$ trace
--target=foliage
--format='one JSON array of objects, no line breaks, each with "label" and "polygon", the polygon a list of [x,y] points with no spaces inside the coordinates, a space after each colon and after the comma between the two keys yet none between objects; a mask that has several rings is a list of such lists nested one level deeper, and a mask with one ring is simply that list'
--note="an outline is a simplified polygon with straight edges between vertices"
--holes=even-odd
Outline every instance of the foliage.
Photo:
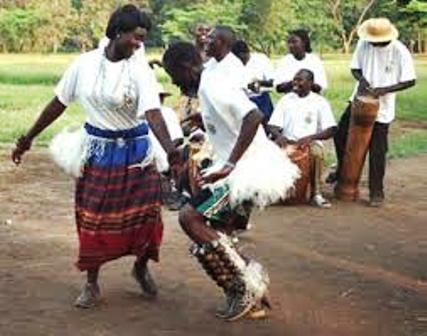
[{"label": "foliage", "polygon": [[209,1],[193,1],[186,5],[179,6],[173,6],[170,4],[165,7],[164,21],[161,25],[163,36],[162,38],[164,43],[177,39],[191,39],[191,31],[197,23],[204,22],[214,25],[217,24],[225,25],[229,26],[239,33],[243,28],[239,23],[236,13],[240,13],[242,6],[242,1],[227,1],[223,0],[217,1],[207,0]]},{"label": "foliage", "polygon": [[9,9],[0,9],[0,49],[7,52],[10,51],[22,51],[31,50],[31,46],[36,37],[35,32],[40,25],[42,24],[43,20],[41,12],[35,9],[31,10],[26,10],[19,8],[13,8]]},{"label": "foliage", "polygon": [[243,28],[242,32],[246,40],[248,40],[254,49],[260,50],[269,55],[273,50],[277,50],[282,43],[283,39],[282,40],[283,33],[286,29],[287,25],[291,18],[290,1],[286,0],[244,0],[242,4],[242,8],[239,20]]},{"label": "foliage", "polygon": [[[154,26],[146,44],[150,46],[162,46],[174,39],[191,39],[191,30],[197,22],[205,21],[213,25],[220,24],[229,25],[245,38],[252,48],[269,53],[276,53],[285,46],[286,34],[289,29],[304,27],[311,31],[311,36],[317,51],[324,52],[339,50],[350,52],[355,42],[357,26],[366,18],[381,16],[389,17],[398,27],[402,40],[419,52],[425,51],[427,43],[427,2],[419,0],[303,0],[296,1],[284,0],[132,0],[133,3],[143,8],[151,14]],[[87,50],[95,47],[104,33],[105,27],[110,14],[117,6],[130,1],[123,0],[0,0],[0,52],[53,52],[64,50]]]}]

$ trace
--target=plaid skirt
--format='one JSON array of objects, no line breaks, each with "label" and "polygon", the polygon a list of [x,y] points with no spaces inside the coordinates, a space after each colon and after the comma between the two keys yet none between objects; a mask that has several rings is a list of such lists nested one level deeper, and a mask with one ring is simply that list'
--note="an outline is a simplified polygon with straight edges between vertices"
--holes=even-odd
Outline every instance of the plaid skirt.
[{"label": "plaid skirt", "polygon": [[79,242],[79,255],[76,265],[82,271],[97,268],[106,262],[127,255],[134,255],[138,258],[148,258],[158,261],[163,231],[160,203],[161,192],[160,187],[160,176],[152,162],[144,167],[137,165],[147,157],[150,146],[147,136],[148,128],[145,124],[129,130],[119,131],[105,131],[86,124],[85,128],[91,141],[90,147],[95,148],[86,160],[81,177],[77,181],[75,200],[76,219]]}]

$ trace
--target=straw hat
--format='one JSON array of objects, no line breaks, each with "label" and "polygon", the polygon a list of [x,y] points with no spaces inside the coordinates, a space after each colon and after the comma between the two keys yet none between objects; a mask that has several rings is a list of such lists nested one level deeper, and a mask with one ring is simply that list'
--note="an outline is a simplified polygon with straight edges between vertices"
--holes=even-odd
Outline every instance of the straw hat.
[{"label": "straw hat", "polygon": [[399,35],[398,31],[394,25],[386,18],[373,18],[365,21],[359,27],[357,32],[360,39],[375,43],[388,42],[397,39]]}]

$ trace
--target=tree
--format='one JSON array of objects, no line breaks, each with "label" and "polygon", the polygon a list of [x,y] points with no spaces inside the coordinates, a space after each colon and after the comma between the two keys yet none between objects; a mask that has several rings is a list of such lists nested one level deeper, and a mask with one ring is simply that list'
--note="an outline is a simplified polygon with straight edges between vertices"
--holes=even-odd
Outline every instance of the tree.
[{"label": "tree", "polygon": [[161,25],[163,42],[168,44],[171,40],[180,39],[191,39],[192,28],[199,22],[206,22],[213,25],[220,24],[229,26],[237,32],[242,31],[244,27],[238,22],[238,15],[241,11],[242,4],[241,1],[211,0],[206,1],[192,1],[190,4],[181,6],[182,7],[168,5],[165,9],[164,16],[164,21]]},{"label": "tree", "polygon": [[242,27],[242,33],[251,46],[255,49],[263,51],[265,53],[270,54],[273,50],[277,50],[278,45],[283,41],[282,37],[286,28],[288,22],[291,15],[290,5],[288,0],[244,0],[242,4],[242,8],[239,20]]},{"label": "tree", "polygon": [[363,0],[353,1],[330,0],[326,1],[332,20],[334,26],[341,39],[343,51],[347,54],[350,53],[352,43],[358,28],[365,18],[370,10],[377,0]]}]

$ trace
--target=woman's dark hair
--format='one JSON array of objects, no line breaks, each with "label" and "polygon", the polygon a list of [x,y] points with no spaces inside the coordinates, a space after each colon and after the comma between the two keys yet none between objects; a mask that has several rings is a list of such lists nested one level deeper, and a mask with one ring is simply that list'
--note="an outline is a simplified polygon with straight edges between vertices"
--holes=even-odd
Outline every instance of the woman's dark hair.
[{"label": "woman's dark hair", "polygon": [[295,29],[297,30],[293,30],[288,33],[289,34],[288,36],[294,35],[299,37],[302,41],[304,43],[305,51],[308,52],[312,52],[311,44],[309,35],[307,30],[303,29]]},{"label": "woman's dark hair", "polygon": [[250,53],[250,50],[246,42],[242,40],[236,40],[233,44],[231,50],[232,53],[233,51],[233,54],[238,55],[244,53]]},{"label": "woman's dark hair", "polygon": [[174,73],[181,65],[186,64],[201,64],[202,60],[200,54],[192,43],[179,41],[171,44],[164,53],[162,62],[164,67],[166,71],[170,73]]},{"label": "woman's dark hair", "polygon": [[150,30],[152,25],[149,17],[146,13],[142,11],[132,4],[128,4],[118,8],[111,14],[106,30],[106,36],[112,40],[116,38],[118,33],[126,33],[132,31],[138,27],[144,28],[148,31]]}]

